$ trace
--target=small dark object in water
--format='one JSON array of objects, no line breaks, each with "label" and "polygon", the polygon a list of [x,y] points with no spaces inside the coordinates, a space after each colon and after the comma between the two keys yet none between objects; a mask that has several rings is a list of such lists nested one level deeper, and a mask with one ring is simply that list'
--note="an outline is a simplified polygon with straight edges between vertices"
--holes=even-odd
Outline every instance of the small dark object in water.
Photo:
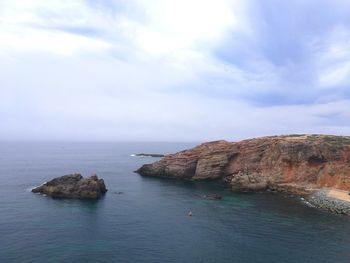
[{"label": "small dark object in water", "polygon": [[213,194],[211,195],[207,195],[203,196],[207,199],[212,200],[221,200],[222,198],[223,197],[217,194]]},{"label": "small dark object in water", "polygon": [[136,154],[136,156],[143,157],[154,157],[158,158],[166,156],[163,154],[153,154],[149,153],[151,154],[145,153],[138,153],[140,154]]},{"label": "small dark object in water", "polygon": [[113,194],[118,194],[119,195],[124,193],[122,192],[113,192]]}]

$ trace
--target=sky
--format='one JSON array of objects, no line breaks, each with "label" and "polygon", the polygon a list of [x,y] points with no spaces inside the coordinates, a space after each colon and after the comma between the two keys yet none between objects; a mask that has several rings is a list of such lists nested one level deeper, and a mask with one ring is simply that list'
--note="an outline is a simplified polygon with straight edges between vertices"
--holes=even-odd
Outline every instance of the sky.
[{"label": "sky", "polygon": [[295,0],[291,1],[269,0],[38,0],[0,0],[0,140],[147,141],[206,141],[222,139],[232,141],[259,136],[304,133],[350,135],[350,0]]}]

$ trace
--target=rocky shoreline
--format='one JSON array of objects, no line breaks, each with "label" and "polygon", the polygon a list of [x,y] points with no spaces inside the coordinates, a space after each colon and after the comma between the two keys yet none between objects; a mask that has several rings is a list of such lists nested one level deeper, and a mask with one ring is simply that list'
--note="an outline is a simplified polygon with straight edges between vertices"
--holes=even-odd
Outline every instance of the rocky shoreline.
[{"label": "rocky shoreline", "polygon": [[290,193],[301,196],[314,206],[341,214],[350,214],[350,202],[342,201],[324,194],[325,189],[335,189],[350,191],[350,137],[326,135],[287,135],[285,136],[274,136],[250,139],[237,142],[217,141],[202,144],[191,149],[168,155],[156,162],[142,166],[136,172],[143,176],[148,176],[183,179],[188,180],[219,180],[230,186],[233,191],[261,191],[266,190]]},{"label": "rocky shoreline", "polygon": [[306,197],[306,199],[312,206],[338,214],[346,215],[350,215],[350,202],[343,201],[335,198],[329,197],[327,194],[328,191],[324,189],[321,190],[316,192]]}]

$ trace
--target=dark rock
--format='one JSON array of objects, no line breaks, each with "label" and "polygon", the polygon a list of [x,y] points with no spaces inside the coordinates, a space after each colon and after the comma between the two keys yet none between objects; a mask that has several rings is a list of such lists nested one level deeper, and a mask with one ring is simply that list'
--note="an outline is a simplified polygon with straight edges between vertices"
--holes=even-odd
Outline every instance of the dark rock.
[{"label": "dark rock", "polygon": [[206,195],[203,197],[209,200],[221,200],[222,198],[223,197],[217,194],[209,194],[211,195]]},{"label": "dark rock", "polygon": [[140,154],[136,154],[136,156],[143,157],[153,157],[160,158],[166,156],[163,154],[159,154],[145,153],[138,153]]},{"label": "dark rock", "polygon": [[55,198],[67,198],[90,199],[95,199],[99,198],[107,192],[103,179],[98,179],[97,175],[93,175],[87,178],[83,178],[80,174],[72,174],[59,177],[54,179],[42,185],[32,189],[32,192],[37,193],[45,194]]}]

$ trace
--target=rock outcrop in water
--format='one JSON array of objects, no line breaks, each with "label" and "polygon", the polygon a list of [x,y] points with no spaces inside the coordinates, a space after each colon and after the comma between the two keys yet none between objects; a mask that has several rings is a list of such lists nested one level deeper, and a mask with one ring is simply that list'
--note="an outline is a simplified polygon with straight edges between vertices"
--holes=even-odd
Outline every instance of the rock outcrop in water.
[{"label": "rock outcrop in water", "polygon": [[219,179],[229,184],[233,190],[258,190],[269,189],[306,194],[323,187],[332,187],[349,191],[350,187],[350,137],[321,135],[290,135],[288,136],[274,136],[251,139],[238,142],[217,141],[202,144],[192,149],[165,156],[164,158],[151,164],[144,165],[136,171],[141,175],[198,180],[208,180]]},{"label": "rock outcrop in water", "polygon": [[32,192],[37,193],[45,194],[57,198],[67,198],[90,199],[98,199],[107,192],[103,179],[98,179],[97,175],[93,175],[87,178],[83,178],[80,174],[71,174],[60,177],[54,179],[42,185],[32,189]]},{"label": "rock outcrop in water", "polygon": [[165,155],[163,154],[145,153],[139,153],[134,156],[143,157],[153,157],[158,158],[165,157]]}]

